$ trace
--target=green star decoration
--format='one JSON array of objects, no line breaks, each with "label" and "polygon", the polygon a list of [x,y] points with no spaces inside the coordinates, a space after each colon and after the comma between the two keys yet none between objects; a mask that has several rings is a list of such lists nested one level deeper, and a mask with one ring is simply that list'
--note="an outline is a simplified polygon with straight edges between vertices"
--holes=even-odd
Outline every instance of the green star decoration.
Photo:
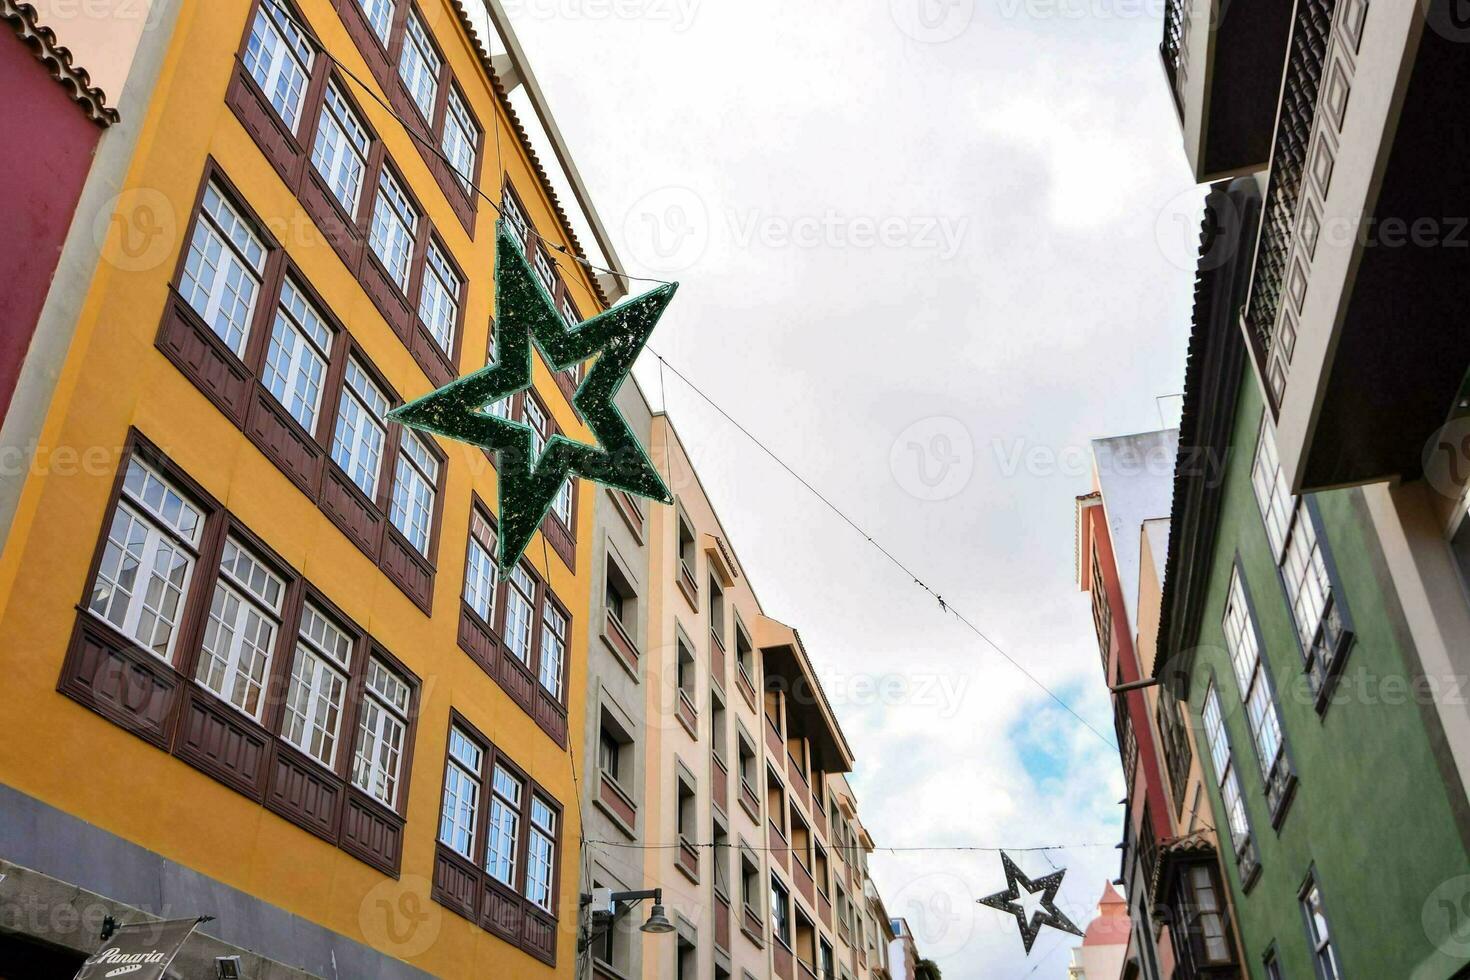
[{"label": "green star decoration", "polygon": [[[674,294],[678,284],[665,284],[571,327],[565,322],[502,219],[497,224],[495,346],[497,361],[389,412],[388,417],[405,425],[496,452],[499,481],[499,568],[507,573],[520,558],[566,480],[573,475],[669,504],[673,496],[612,400]],[[493,415],[488,408],[501,399],[532,387],[532,340],[555,370],[564,370],[596,355],[596,359],[571,400],[599,444],[591,445],[554,434],[536,459],[532,430],[527,424]]]}]

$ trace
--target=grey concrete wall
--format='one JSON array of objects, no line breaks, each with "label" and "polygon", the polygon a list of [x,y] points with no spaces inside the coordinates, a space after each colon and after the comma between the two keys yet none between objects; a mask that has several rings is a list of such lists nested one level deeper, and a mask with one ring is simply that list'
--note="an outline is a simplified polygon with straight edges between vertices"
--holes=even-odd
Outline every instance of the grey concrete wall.
[{"label": "grey concrete wall", "polygon": [[432,975],[165,858],[0,783],[0,921],[0,928],[89,954],[98,948],[101,918],[109,913],[125,923],[150,918],[185,918],[201,915],[215,915],[186,945],[173,971],[187,978],[214,977],[214,956],[241,954],[251,980],[424,980]]}]

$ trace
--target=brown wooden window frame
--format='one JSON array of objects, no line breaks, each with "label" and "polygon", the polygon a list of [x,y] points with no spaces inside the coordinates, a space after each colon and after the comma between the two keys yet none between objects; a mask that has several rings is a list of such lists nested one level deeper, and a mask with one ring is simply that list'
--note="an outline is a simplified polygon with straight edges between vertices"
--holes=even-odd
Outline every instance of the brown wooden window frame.
[{"label": "brown wooden window frame", "polygon": [[[459,646],[559,747],[566,748],[568,733],[568,686],[574,619],[568,606],[555,595],[544,578],[523,560],[521,567],[533,582],[530,664],[525,664],[514,655],[503,638],[507,606],[508,576],[496,575],[492,621],[487,623],[465,598],[463,579],[460,590]],[[561,667],[560,692],[556,697],[541,684],[539,675],[543,638],[542,622],[548,602],[566,619],[567,633]],[[494,514],[478,495],[472,493],[472,518],[476,513],[497,534],[499,526]],[[470,534],[466,534],[465,568],[468,572]]]},{"label": "brown wooden window frame", "polygon": [[[57,690],[123,728],[387,875],[398,877],[421,694],[420,679],[136,429],[130,429],[101,523],[99,539],[89,568]],[[130,465],[135,459],[154,471],[199,510],[203,525],[176,627],[176,640],[167,660],[145,649],[87,607]],[[196,677],[226,540],[233,539],[282,582],[282,598],[258,720],[205,687]],[[302,612],[308,602],[327,615],[352,643],[332,766],[328,767],[287,741],[282,731]],[[394,803],[390,806],[356,785],[352,777],[368,664],[375,659],[409,689]]]},{"label": "brown wooden window frame", "polygon": [[[212,157],[207,163],[169,291],[156,342],[158,349],[382,570],[426,615],[431,611],[448,457],[432,438],[422,440],[439,464],[428,556],[418,551],[388,518],[400,444],[400,425],[387,421],[376,495],[371,500],[330,456],[349,356],[358,363],[393,405],[400,403],[396,392],[268,230]],[[181,294],[181,286],[194,226],[199,219],[206,190],[213,184],[266,247],[265,267],[251,319],[243,358],[236,355]],[[309,433],[267,388],[264,377],[269,341],[287,276],[327,326],[332,338],[330,355],[322,381],[314,431]]]},{"label": "brown wooden window frame", "polygon": [[[475,830],[468,859],[439,839],[439,819],[435,819],[435,863],[430,897],[437,903],[548,964],[555,965],[561,891],[565,811],[560,801],[497,747],[458,711],[451,708],[448,732],[457,729],[481,751]],[[498,764],[523,783],[517,831],[515,885],[509,887],[485,870],[494,771]],[[532,800],[538,799],[552,811],[556,821],[551,888],[551,911],[544,910],[525,895],[529,860]],[[450,764],[447,733],[444,769],[441,779],[441,815]]]},{"label": "brown wooden window frame", "polygon": [[[389,156],[354,92],[354,85],[321,50],[317,52],[303,100],[298,134],[289,131],[244,65],[244,59],[256,15],[263,3],[281,4],[301,24],[309,23],[290,0],[252,0],[225,101],[309,216],[435,386],[441,386],[456,377],[461,353],[468,280],[449,249],[443,245],[411,183]],[[355,213],[351,215],[310,160],[326,106],[327,88],[334,87],[370,140]],[[381,174],[386,169],[409,199],[418,217],[408,283],[402,287],[384,269],[368,243]],[[453,350],[442,349],[419,319],[418,310],[430,236],[437,238],[461,281]],[[447,176],[455,194],[467,205],[464,193],[451,174]],[[477,166],[483,155],[483,130],[476,156]],[[341,1],[356,8],[356,0]]]}]

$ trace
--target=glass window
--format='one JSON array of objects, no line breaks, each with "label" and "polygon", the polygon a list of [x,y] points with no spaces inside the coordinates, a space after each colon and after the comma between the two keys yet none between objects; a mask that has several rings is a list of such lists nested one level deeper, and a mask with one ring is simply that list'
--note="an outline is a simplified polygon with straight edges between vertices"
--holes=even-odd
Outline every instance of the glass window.
[{"label": "glass window", "polygon": [[567,618],[550,603],[546,601],[543,605],[542,630],[539,671],[539,681],[544,688],[560,701],[562,681],[562,669],[565,653]]},{"label": "glass window", "polygon": [[1323,909],[1320,889],[1315,880],[1310,880],[1302,896],[1302,903],[1307,922],[1308,935],[1319,976],[1323,980],[1340,980],[1341,973],[1331,938],[1330,929]]},{"label": "glass window", "polygon": [[476,150],[478,139],[478,131],[459,92],[451,88],[447,100],[447,105],[441,146],[457,180],[466,194],[472,194],[474,181],[476,177]]},{"label": "glass window", "polygon": [[197,548],[203,525],[202,513],[185,496],[151,468],[132,458],[125,474],[123,492],[113,513],[103,554],[90,594],[87,609],[163,660],[170,660],[194,560],[193,549]]},{"label": "glass window", "polygon": [[545,288],[548,295],[555,295],[556,287],[556,275],[553,262],[549,255],[541,248],[535,248],[533,252],[533,265],[537,278]]},{"label": "glass window", "polygon": [[200,212],[195,222],[180,286],[181,295],[237,356],[243,356],[266,262],[266,249],[239,213],[212,182],[206,187]]},{"label": "glass window", "polygon": [[321,401],[323,383],[330,358],[332,331],[321,316],[291,279],[287,278],[282,288],[263,373],[264,384],[276,399],[308,433],[315,433]]},{"label": "glass window", "polygon": [[354,358],[348,358],[343,391],[340,399],[332,448],[332,457],[337,464],[370,499],[376,499],[386,428],[383,420],[389,407],[389,401]]},{"label": "glass window", "polygon": [[400,76],[408,92],[426,120],[433,121],[441,62],[429,38],[428,32],[416,12],[409,13],[399,66]]},{"label": "glass window", "polygon": [[505,633],[504,639],[510,652],[526,666],[530,666],[535,586],[533,581],[523,567],[518,565],[511,570],[506,596]]},{"label": "glass window", "polygon": [[294,19],[281,8],[276,0],[263,0],[257,7],[244,58],[245,67],[267,97],[286,126],[294,133],[297,129],[314,58],[311,44]]},{"label": "glass window", "polygon": [[771,879],[771,891],[770,898],[773,935],[785,945],[790,946],[789,912],[788,905],[788,892],[779,880],[773,875]]},{"label": "glass window", "polygon": [[395,476],[390,506],[390,519],[416,550],[427,558],[429,551],[439,464],[419,435],[405,428],[401,430],[400,448],[395,467]]},{"label": "glass window", "polygon": [[1203,716],[1206,737],[1215,772],[1225,806],[1227,819],[1235,851],[1238,855],[1249,841],[1250,835],[1236,773],[1232,761],[1230,749],[1225,731],[1217,692],[1212,682],[1207,690]]},{"label": "glass window", "polygon": [[494,620],[495,591],[498,579],[498,573],[495,561],[497,542],[494,530],[476,509],[471,515],[470,539],[468,543],[465,578],[464,599],[485,624],[492,624]]},{"label": "glass window", "polygon": [[360,711],[357,749],[354,758],[352,777],[354,784],[390,808],[396,805],[410,694],[409,686],[377,658],[368,661],[364,697]]},{"label": "glass window", "polygon": [[378,191],[373,210],[369,236],[369,244],[389,275],[404,293],[408,290],[415,237],[419,219],[418,213],[395,177],[385,168],[380,172]]},{"label": "glass window", "polygon": [[1324,555],[1316,534],[1316,529],[1303,499],[1291,496],[1283,474],[1269,421],[1263,420],[1252,475],[1254,490],[1272,548],[1277,558],[1303,649],[1310,658],[1316,650],[1332,593]]},{"label": "glass window", "polygon": [[341,717],[350,663],[352,642],[348,635],[309,602],[304,610],[287,697],[285,722],[282,734],[286,740],[328,768],[333,768],[340,731]]},{"label": "glass window", "polygon": [[259,720],[264,706],[263,696],[280,619],[285,583],[237,540],[230,538],[225,542],[220,571],[211,602],[196,678],[205,687],[251,717]]},{"label": "glass window", "polygon": [[386,48],[389,42],[395,10],[395,0],[357,0],[362,9],[371,28]]},{"label": "glass window", "polygon": [[333,80],[328,87],[312,153],[313,166],[326,182],[331,191],[350,216],[356,218],[371,140],[367,130]]},{"label": "glass window", "polygon": [[555,813],[540,799],[533,796],[531,800],[530,825],[526,883],[526,897],[543,910],[552,911],[553,877],[555,855]]},{"label": "glass window", "polygon": [[440,841],[464,857],[471,858],[476,829],[481,768],[483,755],[481,748],[455,726],[450,733],[439,837]]},{"label": "glass window", "polygon": [[502,193],[501,208],[502,216],[509,226],[512,232],[512,236],[523,251],[531,239],[531,228],[529,222],[513,194],[507,189]]},{"label": "glass window", "polygon": [[515,850],[519,835],[519,824],[523,786],[521,781],[500,765],[496,765],[494,771],[486,870],[504,884],[514,887],[516,866]]},{"label": "glass window", "polygon": [[1224,617],[1224,629],[1242,699],[1247,707],[1247,717],[1262,769],[1262,775],[1268,782],[1282,745],[1278,708],[1271,693],[1262,662],[1256,627],[1249,610],[1238,568],[1232,576]]},{"label": "glass window", "polygon": [[461,281],[436,241],[431,243],[428,250],[426,267],[420,292],[419,316],[441,351],[452,356],[462,287]]}]

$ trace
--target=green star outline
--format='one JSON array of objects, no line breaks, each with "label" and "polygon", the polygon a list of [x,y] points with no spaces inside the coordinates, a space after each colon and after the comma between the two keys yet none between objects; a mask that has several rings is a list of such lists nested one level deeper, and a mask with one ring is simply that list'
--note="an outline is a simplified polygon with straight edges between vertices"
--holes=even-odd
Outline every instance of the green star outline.
[{"label": "green star outline", "polygon": [[[571,327],[564,321],[503,220],[497,221],[496,262],[495,362],[387,413],[389,420],[496,452],[500,502],[497,564],[504,575],[518,562],[566,479],[574,475],[667,504],[674,498],[613,399],[674,294],[678,283],[664,284]],[[576,442],[558,433],[549,438],[539,460],[533,460],[533,430],[525,423],[502,418],[485,411],[494,402],[532,387],[531,345],[533,341],[555,370],[564,370],[598,355],[571,400],[599,444]]]}]

